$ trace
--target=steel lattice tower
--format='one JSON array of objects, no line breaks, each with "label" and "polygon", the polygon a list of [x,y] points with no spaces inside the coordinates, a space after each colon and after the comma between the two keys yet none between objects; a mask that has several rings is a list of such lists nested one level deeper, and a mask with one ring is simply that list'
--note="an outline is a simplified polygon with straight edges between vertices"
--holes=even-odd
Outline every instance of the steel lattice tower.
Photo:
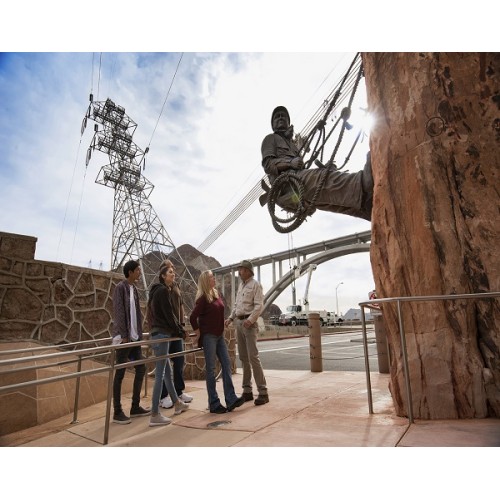
[{"label": "steel lattice tower", "polygon": [[[96,179],[97,183],[114,189],[114,202],[111,269],[118,272],[127,260],[138,260],[141,266],[143,297],[157,276],[161,261],[168,257],[174,262],[181,288],[185,292],[196,290],[195,281],[151,204],[148,198],[155,186],[141,173],[148,148],[144,151],[134,143],[133,138],[137,125],[125,112],[124,108],[115,104],[112,100],[94,102],[91,94],[88,109],[82,123],[82,136],[89,119],[94,121],[94,135],[86,155],[86,165],[89,164],[93,149],[108,154],[109,164],[102,167]],[[185,300],[191,294],[185,293]]]}]

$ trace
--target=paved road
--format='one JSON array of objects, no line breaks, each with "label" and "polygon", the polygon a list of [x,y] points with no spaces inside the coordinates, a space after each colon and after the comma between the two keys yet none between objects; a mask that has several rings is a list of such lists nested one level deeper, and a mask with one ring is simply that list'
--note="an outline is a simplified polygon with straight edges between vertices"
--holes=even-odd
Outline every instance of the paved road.
[{"label": "paved road", "polygon": [[[347,333],[329,334],[322,336],[322,349],[323,371],[364,371],[365,367],[361,329]],[[311,370],[310,356],[309,337],[303,337],[294,339],[272,340],[258,342],[260,356],[264,369],[287,370]],[[370,371],[378,371],[377,355],[374,331],[368,330],[368,344]],[[241,364],[237,358],[237,366],[241,369]]]}]

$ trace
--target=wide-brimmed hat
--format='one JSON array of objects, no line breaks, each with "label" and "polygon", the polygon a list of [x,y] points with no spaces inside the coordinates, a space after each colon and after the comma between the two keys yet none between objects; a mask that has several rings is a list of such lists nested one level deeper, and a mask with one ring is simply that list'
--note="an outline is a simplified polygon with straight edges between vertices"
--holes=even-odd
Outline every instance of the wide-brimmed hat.
[{"label": "wide-brimmed hat", "polygon": [[239,265],[239,267],[243,267],[249,270],[252,274],[252,275],[254,274],[253,269],[253,265],[250,261],[246,260],[243,260]]}]

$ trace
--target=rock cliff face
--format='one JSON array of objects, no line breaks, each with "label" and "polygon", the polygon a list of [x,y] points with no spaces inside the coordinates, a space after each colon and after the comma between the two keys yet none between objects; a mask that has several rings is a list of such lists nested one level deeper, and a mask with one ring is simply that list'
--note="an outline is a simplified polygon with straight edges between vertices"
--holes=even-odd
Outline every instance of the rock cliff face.
[{"label": "rock cliff face", "polygon": [[[474,293],[500,290],[500,207],[499,194],[500,96],[499,91],[500,55],[485,53],[446,54],[410,53],[364,53],[363,57],[370,110],[374,112],[377,121],[370,140],[375,185],[373,206],[371,259],[378,297],[388,297]],[[402,303],[415,419],[462,418],[500,416],[500,299]],[[386,304],[383,309],[391,352],[391,391],[399,416],[408,414],[396,307]]]}]

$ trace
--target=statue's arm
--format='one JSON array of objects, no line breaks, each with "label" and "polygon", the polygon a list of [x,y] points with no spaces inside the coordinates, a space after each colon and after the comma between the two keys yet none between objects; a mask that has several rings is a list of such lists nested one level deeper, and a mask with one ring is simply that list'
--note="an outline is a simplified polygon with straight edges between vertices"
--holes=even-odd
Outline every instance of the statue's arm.
[{"label": "statue's arm", "polygon": [[279,148],[277,147],[275,134],[269,134],[263,141],[261,149],[262,157],[262,164],[267,175],[276,177],[283,172],[289,169],[302,169],[304,164],[301,157],[295,155],[293,151],[279,151]]}]

